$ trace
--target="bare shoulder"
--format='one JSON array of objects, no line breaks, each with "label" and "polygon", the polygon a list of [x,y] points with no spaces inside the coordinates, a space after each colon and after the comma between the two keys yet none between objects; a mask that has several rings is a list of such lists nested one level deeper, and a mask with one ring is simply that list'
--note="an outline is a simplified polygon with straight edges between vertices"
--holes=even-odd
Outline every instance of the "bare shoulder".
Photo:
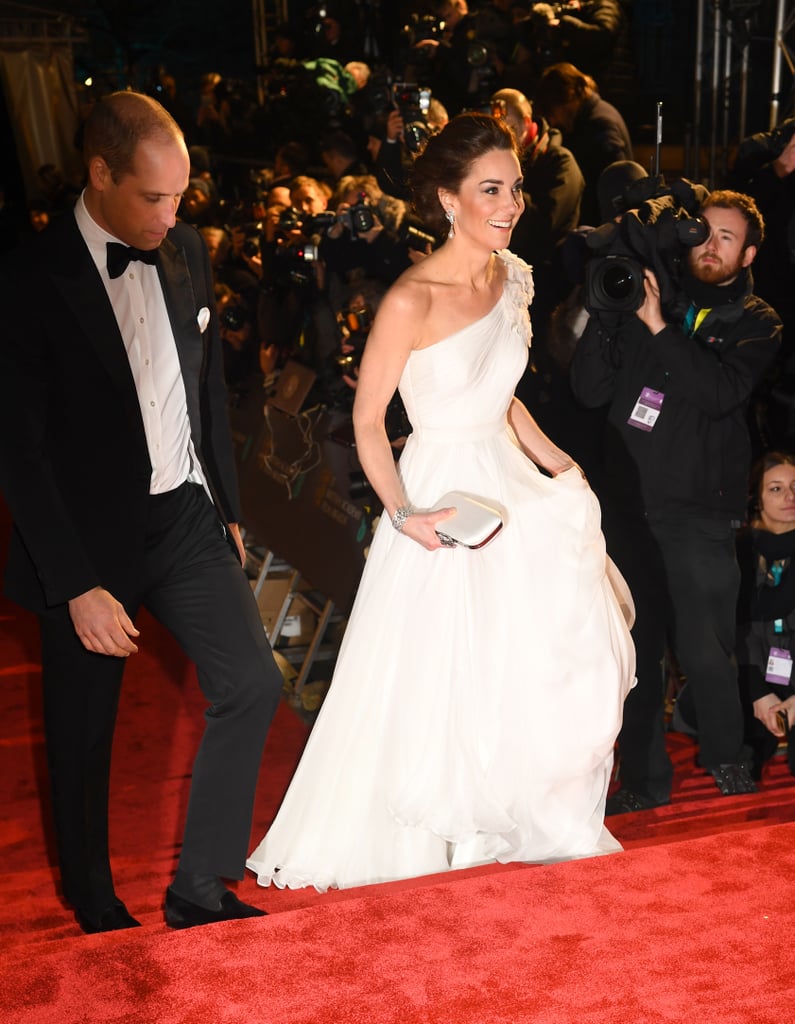
[{"label": "bare shoulder", "polygon": [[427,275],[420,272],[422,264],[412,267],[405,271],[392,286],[382,302],[381,309],[386,309],[393,316],[407,316],[413,318],[421,318],[426,315],[430,308],[432,300],[432,281]]}]

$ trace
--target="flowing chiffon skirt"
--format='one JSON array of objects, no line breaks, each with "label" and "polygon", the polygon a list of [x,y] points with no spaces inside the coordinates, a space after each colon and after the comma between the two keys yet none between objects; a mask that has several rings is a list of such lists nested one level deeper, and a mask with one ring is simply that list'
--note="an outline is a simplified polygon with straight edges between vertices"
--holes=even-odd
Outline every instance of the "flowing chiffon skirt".
[{"label": "flowing chiffon skirt", "polygon": [[412,353],[399,385],[413,428],[399,465],[406,496],[416,508],[429,508],[448,490],[458,489],[500,504],[506,513],[503,531],[481,551],[460,547],[428,552],[382,519],[375,534],[328,693],[299,766],[272,827],[246,863],[263,885],[341,888],[432,873],[492,861],[546,862],[618,851],[621,847],[604,826],[604,807],[624,698],[634,681],[634,650],[629,633],[633,605],[625,584],[606,556],[597,500],[576,468],[550,479],[522,453],[505,414],[527,357],[530,269],[510,253],[500,253],[509,273],[502,299],[484,318],[429,348]]}]

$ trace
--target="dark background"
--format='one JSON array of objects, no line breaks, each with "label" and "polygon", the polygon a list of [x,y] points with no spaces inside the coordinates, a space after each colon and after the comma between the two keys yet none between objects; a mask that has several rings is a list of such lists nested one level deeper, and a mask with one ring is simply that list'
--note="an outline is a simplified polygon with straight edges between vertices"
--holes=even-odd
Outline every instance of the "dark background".
[{"label": "dark background", "polygon": [[[205,71],[215,71],[255,91],[258,69],[254,58],[252,0],[45,0],[43,4],[0,1],[0,24],[16,19],[67,16],[86,40],[74,45],[75,77],[79,84],[91,75],[95,95],[129,87],[157,95],[158,74],[164,70],[175,77],[181,104],[195,111],[200,77]],[[697,0],[625,0],[631,24],[631,47],[636,87],[621,108],[636,143],[653,145],[656,102],[663,101],[665,144],[682,147],[692,144]],[[748,37],[750,44],[747,127],[749,133],[769,128],[776,0],[723,0],[719,5],[724,17],[732,16],[738,28],[733,51],[738,62],[741,42]],[[350,0],[356,7],[384,25],[383,40],[394,39],[407,11],[418,5],[392,0]],[[703,80],[701,145],[710,143],[712,36],[709,16],[701,58]],[[14,187],[14,146],[4,102],[0,92],[0,179]],[[317,5],[310,0],[293,0],[288,5],[289,21],[297,28],[312,26]],[[729,143],[736,144],[739,103],[739,75],[733,72],[729,92]],[[784,59],[779,110],[781,118],[792,114],[792,76]],[[269,29],[273,29],[276,5],[267,3]],[[705,7],[710,13],[714,4],[709,0]],[[258,158],[268,155],[264,152],[249,154]]]}]

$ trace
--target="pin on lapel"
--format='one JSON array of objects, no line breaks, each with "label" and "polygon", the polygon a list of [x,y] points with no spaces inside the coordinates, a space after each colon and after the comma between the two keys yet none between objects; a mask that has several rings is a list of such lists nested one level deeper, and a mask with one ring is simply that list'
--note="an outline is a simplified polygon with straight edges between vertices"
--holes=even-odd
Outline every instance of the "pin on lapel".
[{"label": "pin on lapel", "polygon": [[198,311],[197,318],[197,322],[201,333],[204,333],[208,326],[210,319],[210,312],[208,307],[204,306]]}]

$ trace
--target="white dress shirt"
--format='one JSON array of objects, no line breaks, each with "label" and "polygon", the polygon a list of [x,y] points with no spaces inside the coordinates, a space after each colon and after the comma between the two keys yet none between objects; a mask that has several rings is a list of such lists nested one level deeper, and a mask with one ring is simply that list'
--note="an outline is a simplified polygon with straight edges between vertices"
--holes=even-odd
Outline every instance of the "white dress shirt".
[{"label": "white dress shirt", "polygon": [[137,393],[152,467],[149,493],[158,494],[172,490],[188,480],[205,485],[192,443],[185,391],[178,354],[156,266],[134,261],[119,278],[110,279],[107,269],[107,242],[120,242],[91,219],[82,194],[74,208],[77,224],[101,277],[111,303],[127,354]]}]

